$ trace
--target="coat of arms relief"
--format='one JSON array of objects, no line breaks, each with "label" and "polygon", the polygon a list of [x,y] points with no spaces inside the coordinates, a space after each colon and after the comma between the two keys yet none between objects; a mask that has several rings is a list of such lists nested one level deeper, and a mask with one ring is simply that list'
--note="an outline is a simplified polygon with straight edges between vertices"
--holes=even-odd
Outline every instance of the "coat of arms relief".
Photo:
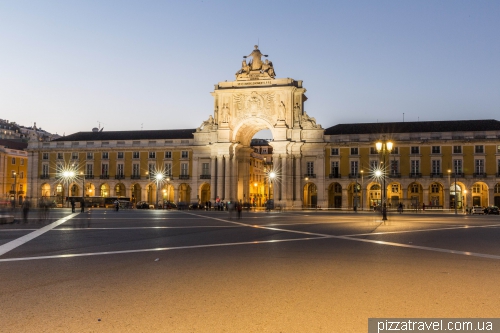
[{"label": "coat of arms relief", "polygon": [[241,120],[253,117],[257,117],[262,118],[273,124],[278,120],[281,120],[280,117],[284,119],[286,106],[284,102],[280,100],[279,95],[272,93],[264,93],[260,94],[254,91],[249,94],[233,94],[232,98],[234,114],[235,118]]}]

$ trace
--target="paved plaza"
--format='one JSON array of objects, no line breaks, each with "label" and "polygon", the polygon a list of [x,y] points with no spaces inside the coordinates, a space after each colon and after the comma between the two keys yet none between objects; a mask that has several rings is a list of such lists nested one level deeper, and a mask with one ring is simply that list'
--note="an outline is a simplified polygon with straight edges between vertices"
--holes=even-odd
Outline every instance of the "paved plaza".
[{"label": "paved plaza", "polygon": [[383,224],[380,215],[373,212],[328,212],[322,211],[270,212],[244,212],[241,220],[227,212],[132,210],[95,209],[84,213],[72,213],[66,209],[57,209],[43,222],[35,211],[31,213],[27,223],[0,224],[0,332],[367,332],[368,317],[410,317],[433,318],[479,317],[488,318],[500,317],[500,245],[500,218],[496,216],[476,216],[429,212],[389,214],[389,220]]}]

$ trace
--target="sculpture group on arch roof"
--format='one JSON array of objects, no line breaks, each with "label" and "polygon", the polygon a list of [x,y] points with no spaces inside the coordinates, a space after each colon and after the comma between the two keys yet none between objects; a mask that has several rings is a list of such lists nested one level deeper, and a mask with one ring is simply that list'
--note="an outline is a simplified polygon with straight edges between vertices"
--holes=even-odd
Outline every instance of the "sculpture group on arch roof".
[{"label": "sculpture group on arch roof", "polygon": [[[237,80],[254,79],[266,79],[270,78],[274,79],[276,75],[272,62],[267,59],[263,62],[262,57],[267,57],[267,55],[262,54],[257,45],[253,46],[255,48],[250,55],[244,57],[242,61],[242,66],[240,70],[235,74]],[[247,64],[246,58],[250,57],[252,58]]]}]

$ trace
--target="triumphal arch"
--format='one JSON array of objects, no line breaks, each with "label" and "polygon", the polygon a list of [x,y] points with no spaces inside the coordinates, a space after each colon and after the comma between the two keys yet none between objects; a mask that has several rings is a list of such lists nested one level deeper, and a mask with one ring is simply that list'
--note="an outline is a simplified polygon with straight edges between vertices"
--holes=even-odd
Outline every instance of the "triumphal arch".
[{"label": "triumphal arch", "polygon": [[[290,207],[294,206],[298,207],[302,206],[303,189],[307,180],[305,175],[324,179],[324,174],[312,174],[306,169],[315,163],[319,172],[324,173],[324,130],[304,109],[304,104],[307,99],[302,81],[288,78],[278,78],[273,64],[257,47],[247,56],[243,57],[241,68],[236,72],[234,81],[219,82],[211,93],[214,99],[213,113],[194,133],[194,144],[201,147],[199,158],[211,158],[211,199],[236,200],[246,201],[249,197],[249,161],[251,154],[250,142],[255,134],[264,129],[271,130],[273,140],[269,143],[273,148],[273,168],[278,176],[274,181],[274,199],[276,203]],[[323,182],[319,182],[318,193],[324,193]]]}]

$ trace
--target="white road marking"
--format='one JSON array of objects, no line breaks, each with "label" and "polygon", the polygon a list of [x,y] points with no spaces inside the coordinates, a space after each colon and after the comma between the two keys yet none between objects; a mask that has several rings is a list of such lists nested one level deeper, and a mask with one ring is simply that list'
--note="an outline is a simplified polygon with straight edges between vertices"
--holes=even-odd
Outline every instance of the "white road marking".
[{"label": "white road marking", "polygon": [[[455,254],[485,258],[499,260],[500,255],[495,255],[430,247],[375,240],[357,238],[354,236],[373,235],[379,235],[397,233],[405,233],[428,231],[450,230],[474,228],[479,228],[498,227],[498,224],[493,225],[473,226],[461,226],[442,228],[411,230],[348,235],[339,236],[278,228],[266,226],[248,224],[244,223],[190,213],[186,212],[187,214],[216,220],[242,227],[247,227],[302,234],[314,237],[261,241],[255,241],[228,243],[185,246],[132,250],[114,251],[91,253],[70,254],[60,255],[18,258],[0,259],[0,262],[5,262],[46,259],[63,258],[116,254],[161,251],[187,249],[228,246],[274,243],[306,240],[325,239],[329,238],[383,245],[423,250],[451,254]],[[75,213],[22,237],[1,246],[0,247],[0,255],[1,255],[56,227],[79,214]],[[57,230],[89,230],[87,229],[71,229],[66,228]],[[171,227],[152,227],[155,228],[173,228]],[[120,229],[137,229],[135,228],[117,228]],[[116,228],[99,228],[102,229],[118,229]]]},{"label": "white road marking", "polygon": [[31,240],[60,225],[64,223],[80,213],[73,213],[46,226],[36,230],[28,234],[0,246],[0,256],[18,247]]},{"label": "white road marking", "polygon": [[48,256],[28,257],[16,258],[0,259],[0,262],[26,261],[29,260],[52,259],[67,258],[107,255],[114,254],[121,254],[132,253],[149,252],[164,251],[186,249],[206,248],[215,247],[231,246],[246,245],[250,245],[284,242],[300,241],[316,239],[317,238],[306,238],[287,239],[279,240],[255,241],[227,243],[216,244],[194,245],[189,246],[169,247],[160,248],[142,249],[132,250],[112,251],[104,252],[86,253],[74,254],[54,255]]}]

